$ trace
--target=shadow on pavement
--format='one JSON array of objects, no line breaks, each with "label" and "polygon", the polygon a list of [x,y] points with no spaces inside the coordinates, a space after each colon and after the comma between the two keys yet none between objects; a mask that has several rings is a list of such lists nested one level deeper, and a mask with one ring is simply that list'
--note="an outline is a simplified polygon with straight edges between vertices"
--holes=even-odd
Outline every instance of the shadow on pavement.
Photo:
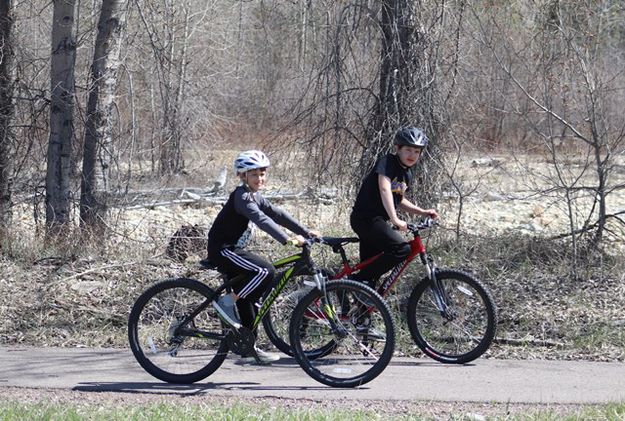
[{"label": "shadow on pavement", "polygon": [[153,394],[166,395],[200,395],[212,390],[218,390],[229,391],[234,390],[247,391],[294,391],[317,390],[324,390],[333,389],[326,386],[313,387],[307,386],[264,386],[257,383],[248,382],[230,383],[198,383],[186,385],[184,384],[172,384],[156,382],[94,382],[92,383],[82,383],[71,389],[75,391],[90,392],[108,392],[131,393]]}]

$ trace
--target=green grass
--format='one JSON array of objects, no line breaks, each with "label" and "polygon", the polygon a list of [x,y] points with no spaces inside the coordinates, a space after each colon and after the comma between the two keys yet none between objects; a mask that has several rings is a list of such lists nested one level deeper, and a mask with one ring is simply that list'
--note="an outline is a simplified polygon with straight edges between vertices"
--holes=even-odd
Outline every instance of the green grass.
[{"label": "green grass", "polygon": [[367,420],[379,418],[375,413],[363,411],[332,411],[328,413],[317,410],[297,409],[286,409],[264,406],[255,406],[243,404],[232,407],[218,406],[213,406],[208,403],[196,405],[152,404],[147,405],[118,407],[95,405],[68,405],[40,403],[36,404],[23,404],[18,402],[0,403],[0,420],[60,420],[64,421],[79,420],[147,420],[153,421],[164,420],[252,420],[334,420],[339,421],[348,420]]},{"label": "green grass", "polygon": [[468,420],[484,419],[495,420],[621,420],[625,419],[625,404],[614,404],[594,406],[574,406],[566,408],[529,410],[513,414],[498,410],[494,415],[457,411],[450,413],[442,413],[437,415],[406,412],[399,414],[379,413],[361,410],[283,408],[265,405],[252,405],[244,403],[238,403],[231,406],[204,404],[187,404],[183,405],[162,403],[130,406],[111,406],[92,403],[88,404],[32,403],[12,402],[0,402],[0,420],[7,420],[151,420],[286,420],[327,420],[331,421],[384,419],[403,420],[429,420],[433,419]]},{"label": "green grass", "polygon": [[615,421],[625,419],[625,404],[612,404],[589,407],[581,406],[575,410],[569,413],[565,413],[547,410],[548,411],[539,411],[522,416],[504,419],[523,420],[548,421],[598,420]]}]

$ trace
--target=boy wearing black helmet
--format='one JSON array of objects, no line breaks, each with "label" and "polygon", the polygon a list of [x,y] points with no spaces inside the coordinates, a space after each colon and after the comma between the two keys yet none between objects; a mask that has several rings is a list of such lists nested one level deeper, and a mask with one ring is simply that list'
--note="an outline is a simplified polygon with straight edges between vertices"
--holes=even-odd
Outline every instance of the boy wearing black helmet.
[{"label": "boy wearing black helmet", "polygon": [[[428,139],[422,130],[414,127],[404,127],[397,131],[394,138],[395,153],[386,155],[380,158],[373,169],[364,179],[353,208],[350,219],[351,225],[360,239],[360,257],[362,261],[380,253],[384,254],[354,276],[354,278],[368,283],[373,287],[379,277],[405,259],[410,252],[410,246],[398,231],[407,231],[407,223],[398,216],[397,211],[401,210],[411,214],[427,216],[438,218],[436,209],[424,209],[414,204],[405,197],[406,191],[410,189],[414,178],[413,168],[428,143]],[[393,227],[387,223],[389,222],[398,229],[393,231]]]}]

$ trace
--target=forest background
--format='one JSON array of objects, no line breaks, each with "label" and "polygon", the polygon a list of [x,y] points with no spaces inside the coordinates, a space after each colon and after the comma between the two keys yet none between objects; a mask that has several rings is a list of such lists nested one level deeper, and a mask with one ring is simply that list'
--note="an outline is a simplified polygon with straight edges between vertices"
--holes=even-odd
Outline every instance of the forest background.
[{"label": "forest background", "polygon": [[[403,124],[417,125],[427,131],[432,144],[419,166],[413,200],[443,210],[442,227],[431,239],[431,245],[443,262],[475,273],[493,290],[500,309],[500,329],[490,356],[625,360],[624,309],[625,119],[625,6],[618,0],[531,1],[279,0],[236,1],[162,0],[3,0],[0,6],[0,294],[2,298],[0,342],[47,345],[125,346],[125,320],[133,298],[153,280],[189,272],[189,262],[166,260],[165,251],[170,237],[182,224],[196,224],[203,233],[235,182],[230,162],[241,149],[258,148],[268,152],[273,162],[268,197],[283,204],[305,222],[327,233],[351,235],[347,221],[352,198],[362,178],[380,154],[390,150],[392,133]],[[270,254],[284,253],[277,247],[268,250],[261,237],[258,247]]]}]

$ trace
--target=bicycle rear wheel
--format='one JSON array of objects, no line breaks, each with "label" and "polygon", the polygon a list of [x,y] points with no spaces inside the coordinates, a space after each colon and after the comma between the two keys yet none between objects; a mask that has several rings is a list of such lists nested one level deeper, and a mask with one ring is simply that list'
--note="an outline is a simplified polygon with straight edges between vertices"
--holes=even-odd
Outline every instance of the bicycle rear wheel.
[{"label": "bicycle rear wheel", "polygon": [[[321,383],[335,387],[357,387],[374,379],[386,368],[393,354],[395,345],[395,329],[393,319],[387,305],[377,292],[358,281],[344,280],[328,281],[322,290],[314,289],[300,300],[292,316],[290,326],[290,342],[296,359],[302,368],[313,378]],[[332,344],[332,353],[311,356],[317,350]]]},{"label": "bicycle rear wheel", "polygon": [[[294,356],[289,341],[289,325],[291,317],[296,306],[300,299],[313,289],[304,284],[305,276],[299,276],[286,284],[281,292],[270,307],[262,321],[264,329],[269,339],[274,346],[282,352],[290,356]],[[262,301],[265,301],[267,295],[271,294],[273,290],[269,289],[265,294]]]},{"label": "bicycle rear wheel", "polygon": [[443,298],[447,309],[441,311],[429,279],[425,278],[417,285],[409,297],[407,313],[409,330],[418,347],[428,356],[442,363],[464,364],[480,357],[490,346],[495,336],[497,321],[497,313],[496,306],[491,294],[482,283],[470,275],[459,271],[451,270],[438,270],[436,276],[443,292]]},{"label": "bicycle rear wheel", "polygon": [[[312,276],[300,276],[286,284],[280,294],[275,300],[262,320],[263,326],[268,337],[274,346],[287,355],[293,356],[293,352],[290,344],[289,335],[289,326],[292,315],[300,299],[310,292],[314,288],[309,284],[313,284]],[[308,358],[314,359],[332,352],[334,348],[334,341],[329,341],[328,343],[322,344],[316,349],[312,349],[308,351]],[[303,332],[308,328],[308,324],[305,320],[305,324],[301,328]],[[271,294],[272,290],[268,290],[265,295],[264,301],[267,295]],[[304,283],[306,280],[310,281],[308,285]]]},{"label": "bicycle rear wheel", "polygon": [[[226,331],[211,304],[183,327],[182,321],[203,303],[213,295],[213,291],[205,285],[192,279],[180,278],[157,283],[144,292],[136,301],[129,316],[128,329],[129,343],[134,356],[142,367],[153,376],[166,382],[175,383],[192,383],[204,379],[220,367],[228,353],[228,342],[224,340]],[[213,339],[209,338],[205,333],[210,333]],[[197,336],[189,336],[201,331]]]}]

